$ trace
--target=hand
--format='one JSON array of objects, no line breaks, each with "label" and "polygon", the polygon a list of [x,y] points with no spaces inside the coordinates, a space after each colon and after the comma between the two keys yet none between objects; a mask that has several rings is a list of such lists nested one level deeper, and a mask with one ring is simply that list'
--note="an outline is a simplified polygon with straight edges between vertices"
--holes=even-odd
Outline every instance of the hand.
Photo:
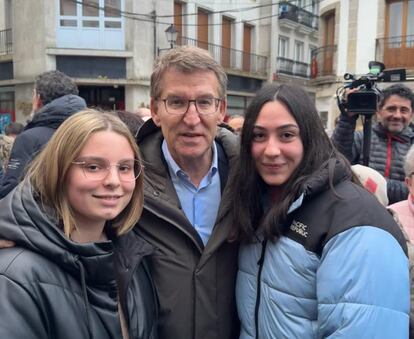
[{"label": "hand", "polygon": [[351,113],[347,110],[347,106],[348,96],[353,93],[359,91],[357,90],[359,89],[355,88],[350,89],[348,88],[344,90],[338,101],[338,107],[342,115],[346,115],[345,116],[357,118],[359,114],[355,113]]},{"label": "hand", "polygon": [[10,248],[15,246],[16,245],[15,242],[3,239],[0,239],[0,249],[3,248]]}]

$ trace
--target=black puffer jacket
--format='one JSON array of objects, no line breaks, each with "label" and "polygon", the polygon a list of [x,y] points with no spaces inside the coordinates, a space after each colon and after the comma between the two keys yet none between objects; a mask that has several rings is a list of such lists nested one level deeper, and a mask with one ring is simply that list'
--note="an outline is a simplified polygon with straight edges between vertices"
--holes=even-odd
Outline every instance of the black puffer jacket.
[{"label": "black puffer jacket", "polygon": [[[388,133],[380,124],[377,123],[372,126],[371,141],[371,145],[369,157],[369,167],[373,168],[383,175],[387,181],[387,193],[390,204],[396,202],[407,199],[408,194],[408,190],[404,182],[405,175],[403,167],[404,162],[404,158],[409,149],[414,142],[414,133],[410,127],[405,128],[400,134],[394,136]],[[345,155],[352,164],[362,164],[363,160],[362,148],[363,142],[363,131],[355,131],[356,117],[348,117],[341,114],[338,123],[332,135],[332,139],[337,148]]]},{"label": "black puffer jacket", "polygon": [[146,256],[152,252],[152,247],[132,232],[108,242],[80,244],[70,241],[48,216],[39,207],[32,195],[30,185],[25,181],[0,202],[0,238],[16,241],[16,248],[0,249],[0,338],[51,339],[91,339],[118,339],[122,338],[118,304],[119,299],[126,320],[130,339],[149,339],[156,338],[156,317],[157,309],[154,289],[146,265]]},{"label": "black puffer jacket", "polygon": [[17,136],[12,148],[7,169],[2,182],[0,182],[0,198],[6,196],[13,188],[17,186],[24,173],[26,166],[48,141],[56,130],[64,120],[73,114],[86,108],[86,104],[83,98],[70,94],[56,99],[41,108],[34,116],[32,121],[28,123],[23,132]]}]

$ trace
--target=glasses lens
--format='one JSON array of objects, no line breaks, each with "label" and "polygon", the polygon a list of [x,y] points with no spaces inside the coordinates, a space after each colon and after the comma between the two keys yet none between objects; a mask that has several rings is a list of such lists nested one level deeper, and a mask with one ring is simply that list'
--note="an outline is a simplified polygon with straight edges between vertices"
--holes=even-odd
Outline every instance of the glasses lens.
[{"label": "glasses lens", "polygon": [[90,179],[91,180],[102,180],[106,175],[108,171],[107,169],[109,165],[109,163],[103,159],[94,158],[88,159],[90,158],[83,158],[82,161],[81,165],[86,178]]},{"label": "glasses lens", "polygon": [[189,102],[188,100],[183,98],[177,97],[169,97],[165,100],[166,108],[167,112],[170,114],[180,114],[178,115],[184,114],[187,110]]},{"label": "glasses lens", "polygon": [[139,160],[136,159],[134,160],[127,161],[117,164],[119,176],[121,181],[135,181],[140,175],[142,171],[142,166]]},{"label": "glasses lens", "polygon": [[200,98],[196,99],[196,104],[198,113],[203,114],[210,114],[215,113],[217,109],[217,104],[216,106],[217,99],[211,98]]},{"label": "glasses lens", "polygon": [[107,160],[98,158],[85,158],[78,164],[81,165],[86,178],[90,180],[102,180],[107,177],[108,173],[112,166],[116,166],[119,178],[122,181],[135,181],[140,175],[142,171],[142,166],[139,160],[129,160],[123,161],[115,165],[111,165]]}]

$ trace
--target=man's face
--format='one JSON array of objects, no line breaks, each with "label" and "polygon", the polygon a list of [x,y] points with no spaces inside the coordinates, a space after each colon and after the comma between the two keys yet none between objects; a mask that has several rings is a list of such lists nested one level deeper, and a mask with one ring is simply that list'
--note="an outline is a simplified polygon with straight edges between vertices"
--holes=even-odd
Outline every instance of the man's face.
[{"label": "man's face", "polygon": [[404,128],[408,126],[412,118],[413,114],[410,100],[396,95],[391,95],[385,102],[383,106],[377,113],[377,118],[381,125],[392,134],[396,134],[401,133]]},{"label": "man's face", "polygon": [[191,73],[185,73],[172,69],[168,69],[165,73],[161,81],[161,91],[160,98],[151,98],[151,110],[154,123],[161,128],[169,150],[172,156],[179,166],[184,168],[186,164],[194,164],[195,161],[205,164],[211,162],[211,147],[217,132],[217,124],[223,121],[226,109],[226,99],[224,98],[220,101],[217,110],[211,114],[200,114],[198,113],[194,102],[190,102],[187,113],[181,115],[168,113],[163,99],[170,98],[175,98],[187,100],[203,99],[208,98],[219,98],[219,82],[214,72],[210,71],[198,71]]}]

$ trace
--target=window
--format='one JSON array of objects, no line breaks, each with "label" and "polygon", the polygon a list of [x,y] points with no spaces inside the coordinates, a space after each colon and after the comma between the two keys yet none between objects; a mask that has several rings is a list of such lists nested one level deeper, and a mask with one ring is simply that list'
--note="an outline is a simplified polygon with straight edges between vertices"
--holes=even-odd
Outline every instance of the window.
[{"label": "window", "polygon": [[227,110],[229,115],[240,115],[244,116],[244,113],[250,101],[248,97],[240,96],[228,95],[227,98]]},{"label": "window", "polygon": [[295,61],[303,62],[304,58],[304,43],[300,41],[295,41],[295,45],[294,58]]},{"label": "window", "polygon": [[386,27],[385,25],[386,38],[380,41],[383,49],[383,61],[387,68],[392,68],[396,67],[401,68],[412,68],[414,51],[414,27],[413,23],[414,17],[414,1],[410,0],[388,0],[386,6]]},{"label": "window", "polygon": [[124,19],[122,14],[125,0],[55,0],[57,4],[58,21],[57,34],[57,48],[64,48],[108,49],[117,50],[121,50],[125,49]]},{"label": "window", "polygon": [[174,25],[178,33],[177,35],[176,44],[180,46],[184,43],[182,38],[183,34],[183,3],[175,1],[174,4]]},{"label": "window", "polygon": [[315,0],[312,0],[311,5],[311,11],[314,15],[318,15],[318,3],[320,3]]},{"label": "window", "polygon": [[312,58],[313,54],[317,47],[312,45],[309,45],[308,63],[311,64],[312,60]]},{"label": "window", "polygon": [[122,29],[122,19],[121,15],[122,7],[122,0],[86,0],[82,1],[64,0],[59,0],[60,26],[63,27],[70,27],[95,28]]},{"label": "window", "polygon": [[278,56],[284,58],[288,58],[289,50],[289,38],[281,36],[279,36],[278,47]]},{"label": "window", "polygon": [[327,128],[328,116],[328,112],[326,111],[321,111],[320,113],[319,111],[319,116],[322,122],[325,129]]}]

